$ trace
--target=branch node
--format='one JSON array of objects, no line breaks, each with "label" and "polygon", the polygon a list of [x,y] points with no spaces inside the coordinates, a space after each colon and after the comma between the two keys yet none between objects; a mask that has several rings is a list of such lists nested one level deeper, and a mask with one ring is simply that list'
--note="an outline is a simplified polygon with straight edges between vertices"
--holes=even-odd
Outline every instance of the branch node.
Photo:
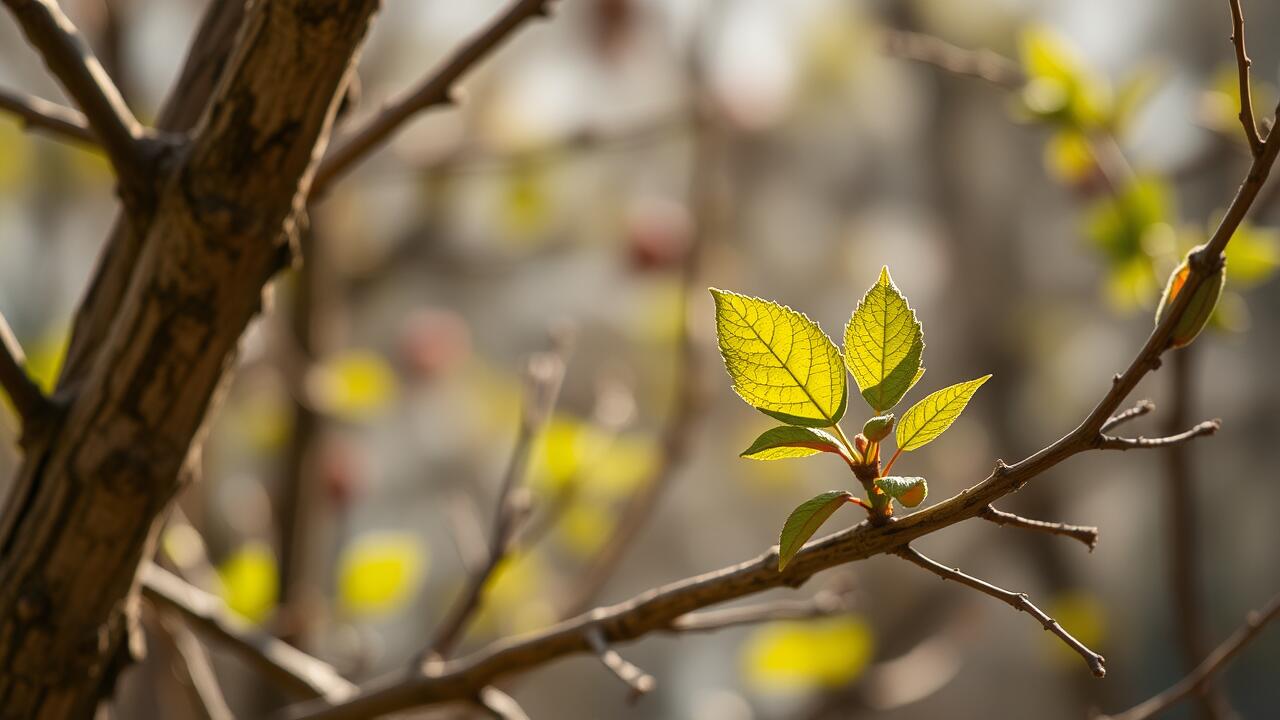
[{"label": "branch node", "polygon": [[1027,518],[1011,513],[1001,511],[988,504],[979,514],[980,518],[1001,526],[1013,527],[1031,531],[1039,532],[1071,538],[1083,543],[1091,553],[1095,549],[1099,538],[1099,532],[1097,527],[1044,521]]},{"label": "branch node", "polygon": [[952,580],[995,598],[1021,611],[1028,613],[1038,620],[1045,629],[1053,633],[1074,650],[1085,660],[1094,676],[1100,678],[1105,676],[1105,658],[1094,652],[1070,634],[1056,621],[1031,602],[1025,593],[1008,591],[964,573],[958,569],[942,565],[913,549],[908,544],[894,551],[898,556],[938,576],[943,580]]}]

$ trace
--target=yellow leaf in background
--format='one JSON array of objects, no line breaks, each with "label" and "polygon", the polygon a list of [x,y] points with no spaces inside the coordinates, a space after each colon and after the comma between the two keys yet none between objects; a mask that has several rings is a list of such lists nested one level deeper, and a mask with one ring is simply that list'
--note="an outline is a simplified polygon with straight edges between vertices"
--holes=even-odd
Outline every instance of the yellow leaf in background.
[{"label": "yellow leaf in background", "polygon": [[919,401],[905,413],[896,430],[896,438],[898,449],[905,452],[919,449],[945,432],[963,411],[974,394],[992,375],[988,374],[979,378],[954,385],[934,392]]},{"label": "yellow leaf in background", "polygon": [[755,630],[747,640],[742,652],[743,669],[749,684],[762,691],[799,691],[842,686],[857,678],[866,667],[872,656],[874,640],[870,626],[861,618],[847,616],[816,621],[771,623]]},{"label": "yellow leaf in background", "polygon": [[543,590],[553,578],[552,571],[539,556],[531,553],[505,557],[498,566],[491,579],[484,606],[477,615],[476,624],[478,630],[493,635],[504,635],[527,632],[549,625],[556,620],[555,610],[543,595]]},{"label": "yellow leaf in background", "polygon": [[715,300],[717,331],[721,353],[735,390],[748,404],[785,423],[814,427],[827,427],[836,423],[845,412],[847,400],[845,368],[839,351],[817,324],[801,313],[773,302],[711,288]]},{"label": "yellow leaf in background", "polygon": [[241,546],[218,567],[218,573],[222,583],[222,596],[228,607],[254,624],[258,624],[265,620],[275,606],[278,595],[278,569],[276,559],[270,547],[263,542],[250,542]]},{"label": "yellow leaf in background", "polygon": [[505,179],[503,202],[500,216],[505,239],[516,241],[525,241],[545,230],[550,220],[552,204],[548,187],[549,181],[545,170],[534,164],[517,166]]},{"label": "yellow leaf in background", "polygon": [[384,409],[396,395],[398,384],[394,371],[382,356],[368,350],[352,350],[330,358],[310,373],[305,381],[308,395],[321,411],[350,422],[367,421]]},{"label": "yellow leaf in background", "polygon": [[1074,130],[1060,130],[1051,136],[1044,149],[1044,161],[1048,174],[1056,180],[1067,185],[1077,185],[1088,179],[1096,167],[1093,152],[1087,139],[1082,133]]},{"label": "yellow leaf in background", "polygon": [[583,465],[583,445],[582,438],[586,428],[583,423],[563,414],[557,414],[548,421],[541,435],[532,465],[530,483],[535,490],[550,496],[557,495],[565,491],[570,483],[577,479]]},{"label": "yellow leaf in background", "polygon": [[1105,122],[1113,104],[1110,84],[1085,64],[1075,49],[1066,39],[1044,26],[1033,25],[1023,30],[1019,36],[1020,58],[1028,79],[1021,96],[1028,110],[1039,116],[1068,122],[1080,128],[1094,127]]},{"label": "yellow leaf in background", "polygon": [[414,534],[399,532],[371,532],[356,538],[343,551],[338,562],[338,595],[344,610],[354,616],[383,616],[399,610],[409,602],[418,588],[429,564],[429,556],[421,539]]},{"label": "yellow leaf in background", "polygon": [[611,535],[614,527],[614,521],[610,512],[594,503],[575,502],[566,509],[557,526],[557,539],[565,547],[579,557],[585,558],[593,556]]},{"label": "yellow leaf in background", "polygon": [[1233,236],[1225,251],[1227,259],[1227,277],[1230,283],[1240,289],[1248,289],[1264,282],[1272,276],[1280,265],[1280,232],[1272,228],[1264,228],[1248,223],[1242,223]]},{"label": "yellow leaf in background", "polygon": [[589,484],[588,491],[609,497],[618,497],[630,495],[649,477],[656,471],[659,460],[659,451],[655,440],[647,435],[633,434],[616,437],[596,458],[584,477]]},{"label": "yellow leaf in background", "polygon": [[[1105,608],[1098,598],[1088,593],[1076,591],[1068,592],[1053,598],[1044,609],[1052,617],[1069,633],[1085,645],[1097,651],[1105,644],[1106,632]],[[1050,633],[1037,634],[1043,644],[1056,660],[1073,667],[1078,666],[1081,658],[1078,654]]]},{"label": "yellow leaf in background", "polygon": [[1105,293],[1108,303],[1117,311],[1130,312],[1136,309],[1150,307],[1156,295],[1158,288],[1156,277],[1149,259],[1144,256],[1139,256],[1126,261],[1115,264],[1110,267],[1105,280]]}]

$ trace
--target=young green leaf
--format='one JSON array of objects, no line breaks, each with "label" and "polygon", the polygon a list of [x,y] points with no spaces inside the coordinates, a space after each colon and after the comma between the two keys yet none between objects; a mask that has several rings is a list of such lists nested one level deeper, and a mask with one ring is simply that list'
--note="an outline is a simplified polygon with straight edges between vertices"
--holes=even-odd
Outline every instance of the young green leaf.
[{"label": "young green leaf", "polygon": [[846,327],[844,339],[844,359],[865,400],[877,413],[883,413],[896,405],[918,377],[924,345],[921,325],[904,297],[893,282],[887,267],[883,267],[877,281],[867,292],[859,303]]},{"label": "young green leaf", "polygon": [[801,313],[773,302],[711,288],[715,303],[719,346],[735,390],[748,404],[783,422],[810,427],[830,427],[844,415],[847,404],[846,378],[838,350],[817,324]]},{"label": "young green leaf", "polygon": [[816,496],[797,507],[786,520],[780,536],[779,572],[783,570],[804,544],[829,517],[842,505],[852,498],[852,494],[846,491],[829,491]]},{"label": "young green leaf", "polygon": [[835,437],[819,429],[794,426],[779,426],[766,431],[755,440],[749,448],[740,453],[741,457],[759,460],[770,460],[808,456],[822,452],[836,453],[844,457],[844,453]]},{"label": "young green leaf", "polygon": [[925,397],[909,409],[898,424],[896,438],[899,451],[912,451],[924,446],[942,434],[960,415],[977,389],[990,378],[990,373],[980,378],[960,383],[937,391]]},{"label": "young green leaf", "polygon": [[908,477],[890,476],[878,478],[874,481],[876,486],[887,495],[897,500],[904,506],[909,508],[918,506],[927,496],[927,484],[924,478],[918,477]]}]

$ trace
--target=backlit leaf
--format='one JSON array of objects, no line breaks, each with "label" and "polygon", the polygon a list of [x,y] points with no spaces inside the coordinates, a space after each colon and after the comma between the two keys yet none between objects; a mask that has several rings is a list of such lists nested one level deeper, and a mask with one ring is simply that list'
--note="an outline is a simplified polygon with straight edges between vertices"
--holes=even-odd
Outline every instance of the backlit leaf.
[{"label": "backlit leaf", "polygon": [[844,491],[829,491],[814,497],[797,507],[786,520],[780,536],[779,571],[783,570],[804,544],[835,511],[853,497],[851,493]]},{"label": "backlit leaf", "polygon": [[829,427],[844,415],[847,403],[846,378],[837,348],[816,324],[803,314],[773,302],[711,288],[716,306],[716,321],[720,349],[735,390],[748,404],[784,422],[811,427]]},{"label": "backlit leaf", "polygon": [[907,477],[889,476],[875,479],[875,485],[887,495],[897,500],[905,507],[915,507],[921,503],[927,495],[927,483],[923,477]]},{"label": "backlit leaf", "polygon": [[755,440],[752,445],[741,453],[741,457],[759,460],[772,460],[808,456],[822,452],[842,454],[838,439],[820,429],[791,426],[779,426],[766,431]]},{"label": "backlit leaf", "polygon": [[921,324],[890,276],[888,268],[883,267],[877,281],[867,292],[859,303],[846,327],[844,339],[844,359],[864,398],[875,411],[884,412],[898,403],[913,383],[920,369],[924,344]]},{"label": "backlit leaf", "polygon": [[897,447],[903,451],[912,451],[924,446],[942,434],[960,415],[977,389],[990,378],[990,373],[980,378],[960,383],[937,391],[925,397],[909,409],[904,415],[898,425],[896,435]]}]

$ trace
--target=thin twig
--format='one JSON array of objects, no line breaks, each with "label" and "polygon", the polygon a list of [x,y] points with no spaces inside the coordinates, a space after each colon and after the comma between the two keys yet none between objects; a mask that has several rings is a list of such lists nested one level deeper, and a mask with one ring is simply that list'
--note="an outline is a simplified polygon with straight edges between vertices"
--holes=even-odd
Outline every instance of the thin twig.
[{"label": "thin twig", "polygon": [[1152,401],[1144,399],[1140,401],[1132,407],[1125,410],[1109,418],[1100,428],[1100,432],[1107,432],[1125,423],[1142,416],[1146,415],[1155,410],[1156,406]]},{"label": "thin twig", "polygon": [[25,370],[26,359],[21,347],[4,317],[0,313],[0,386],[8,395],[23,425],[25,436],[46,412],[49,406],[49,401]]},{"label": "thin twig", "polygon": [[848,597],[831,591],[822,591],[805,600],[781,600],[726,609],[701,611],[687,614],[676,619],[670,624],[670,633],[711,632],[744,625],[752,625],[771,622],[808,620],[846,613],[850,608]]},{"label": "thin twig", "polygon": [[54,137],[64,138],[92,146],[98,146],[98,140],[90,128],[87,120],[81,112],[35,96],[8,90],[0,89],[0,108],[14,115],[28,128],[38,131],[42,131]]},{"label": "thin twig", "polygon": [[356,687],[340,676],[333,667],[269,635],[249,628],[227,611],[221,600],[188,584],[175,575],[151,563],[142,570],[142,588],[146,597],[161,607],[180,613],[195,631],[225,644],[243,659],[264,673],[284,690],[298,698],[321,698],[328,702],[339,702],[354,694]]},{"label": "thin twig", "polygon": [[466,587],[437,629],[431,641],[418,658],[420,664],[434,658],[448,656],[462,636],[471,619],[483,604],[485,590],[496,569],[506,556],[519,527],[528,514],[528,496],[521,487],[532,450],[555,404],[564,375],[568,341],[567,337],[560,337],[554,351],[537,354],[529,363],[525,406],[521,414],[516,441],[507,465],[498,497],[493,527],[485,563],[469,579]]},{"label": "thin twig", "polygon": [[622,682],[631,689],[629,700],[633,702],[642,696],[652,691],[656,683],[653,677],[635,665],[627,661],[618,653],[609,647],[602,631],[597,627],[587,633],[587,639],[593,651],[604,665]]},{"label": "thin twig", "polygon": [[1167,690],[1120,714],[1100,717],[1095,720],[1147,720],[1167,710],[1201,687],[1222,670],[1270,623],[1280,617],[1280,594],[1276,594],[1262,610],[1249,613],[1244,624],[1210,654],[1189,674]]},{"label": "thin twig", "polygon": [[978,517],[1001,526],[1006,526],[1072,538],[1082,543],[1091,551],[1096,548],[1099,536],[1099,529],[1094,526],[1075,525],[1031,519],[999,510],[989,505],[980,512]]},{"label": "thin twig", "polygon": [[1164,448],[1188,442],[1197,438],[1214,434],[1221,428],[1221,420],[1214,419],[1202,422],[1184,432],[1163,437],[1151,438],[1142,437],[1132,438],[1101,435],[1098,447],[1102,449],[1118,450],[1141,449],[1153,449]]},{"label": "thin twig", "polygon": [[391,103],[366,124],[338,143],[324,158],[317,170],[312,185],[312,196],[322,196],[332,182],[344,174],[383,144],[409,120],[417,114],[434,106],[451,102],[454,86],[480,61],[491,53],[528,20],[547,15],[551,0],[515,0],[509,7],[482,30],[460,46],[444,63],[426,77],[415,89]]},{"label": "thin twig", "polygon": [[168,636],[190,688],[196,710],[206,720],[234,720],[234,715],[228,706],[207,651],[187,626],[171,610],[162,610],[158,615],[157,620]]},{"label": "thin twig", "polygon": [[991,596],[1018,610],[1028,613],[1038,620],[1046,629],[1056,635],[1083,658],[1096,678],[1102,678],[1106,674],[1104,658],[1090,649],[1064,629],[1058,622],[1049,616],[1032,603],[1025,594],[1008,591],[966,574],[957,569],[940,564],[915,550],[908,545],[896,552],[901,557],[939,576],[944,580],[952,580]]},{"label": "thin twig", "polygon": [[530,720],[528,716],[513,697],[494,687],[490,686],[481,689],[477,697],[477,704],[497,720]]},{"label": "thin twig", "polygon": [[960,47],[934,36],[909,31],[889,30],[883,33],[882,46],[887,55],[934,66],[953,74],[980,79],[1008,90],[1018,90],[1025,81],[1025,75],[1017,63],[1005,57],[986,49],[972,50]]},{"label": "thin twig", "polygon": [[1240,0],[1228,0],[1231,12],[1232,24],[1231,41],[1234,47],[1239,81],[1240,109],[1238,117],[1242,125],[1252,154],[1256,157],[1263,151],[1263,143],[1255,120],[1251,93],[1250,70],[1251,62],[1246,51],[1244,32],[1244,21]]},{"label": "thin twig", "polygon": [[150,183],[146,146],[147,136],[142,126],[130,111],[116,87],[72,22],[65,16],[54,0],[3,0],[17,20],[30,44],[38,51],[55,78],[84,114],[88,124],[110,159],[124,187],[140,193]]}]

